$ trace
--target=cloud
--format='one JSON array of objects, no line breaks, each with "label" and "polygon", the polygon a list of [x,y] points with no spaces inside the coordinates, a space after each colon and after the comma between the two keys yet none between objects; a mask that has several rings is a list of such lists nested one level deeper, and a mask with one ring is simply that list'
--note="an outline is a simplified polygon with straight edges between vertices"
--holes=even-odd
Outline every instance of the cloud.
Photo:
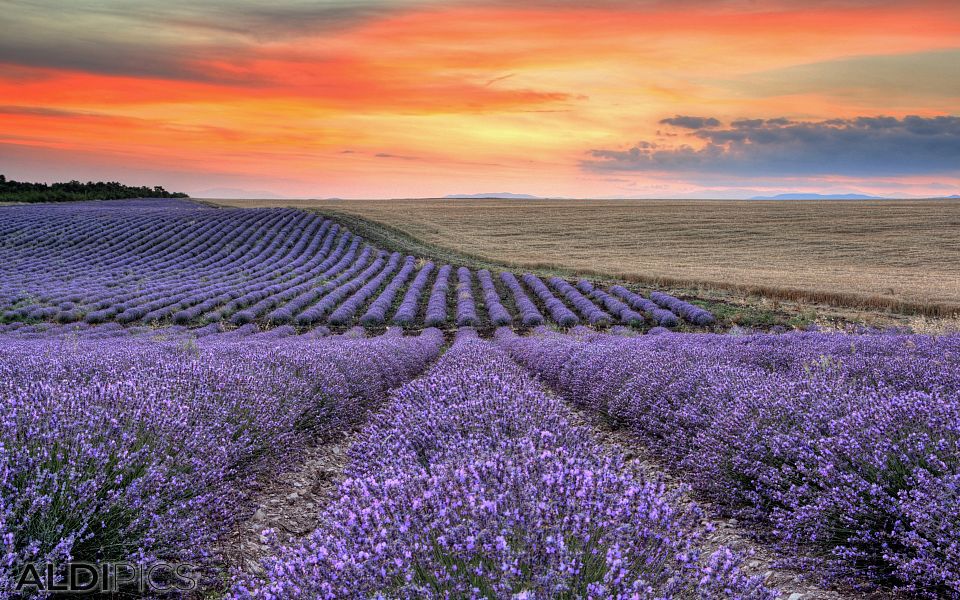
[{"label": "cloud", "polygon": [[626,150],[594,149],[589,152],[591,159],[583,161],[582,166],[591,171],[636,171],[694,173],[721,173],[751,176],[808,176],[812,175],[889,176],[960,173],[960,116],[921,117],[864,116],[850,119],[833,119],[821,121],[795,121],[787,119],[743,119],[721,128],[702,128],[692,131],[688,137],[692,143],[671,145],[643,141]]},{"label": "cloud", "polygon": [[77,71],[115,76],[126,76],[193,81],[221,81],[230,78],[229,74],[211,69],[198,61],[198,56],[207,59],[228,55],[232,51],[244,46],[243,42],[233,39],[207,39],[170,36],[171,29],[145,27],[145,23],[120,17],[100,20],[86,12],[71,13],[72,8],[54,11],[59,17],[52,20],[41,12],[14,9],[4,12],[5,30],[0,39],[0,64],[4,64],[4,78],[8,69],[41,69],[59,71]]},{"label": "cloud", "polygon": [[403,160],[420,160],[420,158],[414,156],[410,156],[400,155],[382,152],[374,154],[374,158],[379,158],[396,159]]},{"label": "cloud", "polygon": [[190,65],[187,57],[201,52],[147,43],[133,44],[115,40],[106,40],[99,46],[80,40],[64,40],[60,45],[26,35],[6,34],[0,38],[0,63],[39,68],[96,73],[107,75],[143,77],[195,81],[205,81],[217,79],[201,69]]},{"label": "cloud", "polygon": [[721,125],[718,119],[711,117],[703,117],[678,115],[674,117],[663,119],[658,123],[688,129],[699,129],[717,127]]},{"label": "cloud", "polygon": [[58,0],[4,3],[4,34],[0,38],[0,64],[125,76],[223,83],[251,83],[235,73],[211,67],[210,61],[227,62],[255,45],[331,31],[337,31],[373,19],[384,17],[415,3],[378,0],[287,0],[266,6],[254,0],[213,0],[206,2],[171,0],[161,3],[145,0],[120,2],[113,0],[62,3]]},{"label": "cloud", "polygon": [[892,96],[957,98],[960,94],[960,79],[957,75],[957,66],[960,62],[960,48],[899,54],[858,56],[792,66],[750,74],[724,83],[738,94],[754,97],[764,97],[812,93],[846,97],[855,96],[870,97],[878,92],[888,98]]},{"label": "cloud", "polygon": [[84,118],[91,116],[93,113],[82,112],[45,107],[34,106],[0,105],[0,114],[7,115],[19,115],[49,117],[73,118],[77,117]]}]

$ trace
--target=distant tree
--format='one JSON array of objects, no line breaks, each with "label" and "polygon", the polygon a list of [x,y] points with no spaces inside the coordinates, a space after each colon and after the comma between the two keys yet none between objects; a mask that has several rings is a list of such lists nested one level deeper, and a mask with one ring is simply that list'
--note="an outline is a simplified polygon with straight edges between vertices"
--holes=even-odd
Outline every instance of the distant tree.
[{"label": "distant tree", "polygon": [[188,198],[187,194],[176,192],[169,192],[160,186],[127,186],[117,182],[95,182],[89,181],[85,183],[75,180],[64,183],[55,183],[51,184],[22,182],[8,179],[0,173],[0,201],[27,202],[63,202],[101,199],[105,200],[150,197],[175,198]]}]

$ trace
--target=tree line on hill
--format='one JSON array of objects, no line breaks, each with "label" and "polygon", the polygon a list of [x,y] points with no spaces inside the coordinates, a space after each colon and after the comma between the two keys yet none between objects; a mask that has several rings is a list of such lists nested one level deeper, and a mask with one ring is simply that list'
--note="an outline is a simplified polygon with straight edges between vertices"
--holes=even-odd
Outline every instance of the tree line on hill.
[{"label": "tree line on hill", "polygon": [[187,194],[176,192],[169,192],[160,186],[129,186],[116,182],[89,182],[84,183],[75,180],[53,184],[22,182],[8,179],[0,173],[0,201],[13,202],[58,202],[92,200],[107,200],[148,197],[177,198],[188,198]]}]

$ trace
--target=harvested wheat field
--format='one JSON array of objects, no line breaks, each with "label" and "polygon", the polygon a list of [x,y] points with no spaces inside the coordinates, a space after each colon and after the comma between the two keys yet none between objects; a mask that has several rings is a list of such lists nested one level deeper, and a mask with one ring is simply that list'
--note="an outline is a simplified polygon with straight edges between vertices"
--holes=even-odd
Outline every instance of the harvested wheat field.
[{"label": "harvested wheat field", "polygon": [[807,201],[647,200],[417,200],[217,200],[233,206],[295,206],[353,214],[385,224],[433,244],[519,267],[545,267],[679,284],[703,284],[752,290],[787,299],[802,296],[810,300],[879,307],[902,308],[935,314],[954,313],[960,305],[960,200]]}]

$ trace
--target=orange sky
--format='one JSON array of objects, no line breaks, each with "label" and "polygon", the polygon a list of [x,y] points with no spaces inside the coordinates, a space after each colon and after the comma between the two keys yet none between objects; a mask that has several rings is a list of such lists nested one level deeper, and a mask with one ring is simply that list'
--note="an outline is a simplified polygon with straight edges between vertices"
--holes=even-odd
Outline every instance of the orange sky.
[{"label": "orange sky", "polygon": [[[15,33],[0,41],[0,171],[17,180],[114,179],[203,195],[389,197],[502,191],[557,196],[743,196],[788,191],[929,195],[960,194],[960,2],[768,2],[677,2],[566,2],[279,2],[266,7],[249,2],[169,3],[160,8],[145,2],[75,2],[69,8],[50,2],[12,2],[4,17]],[[676,116],[711,119],[696,127]],[[896,118],[888,122],[856,120],[880,115]],[[731,124],[749,118],[759,125]]]}]

